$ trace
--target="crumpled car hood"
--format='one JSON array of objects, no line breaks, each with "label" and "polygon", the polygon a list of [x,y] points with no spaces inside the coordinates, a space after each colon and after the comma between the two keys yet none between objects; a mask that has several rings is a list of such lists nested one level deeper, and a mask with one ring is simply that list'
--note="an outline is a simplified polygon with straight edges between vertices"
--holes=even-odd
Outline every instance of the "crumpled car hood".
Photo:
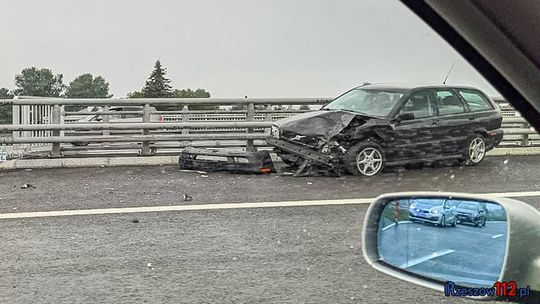
[{"label": "crumpled car hood", "polygon": [[312,137],[321,137],[327,140],[329,140],[346,128],[357,115],[353,113],[342,111],[335,111],[319,110],[304,113],[277,121],[275,124],[277,126],[282,130],[293,132],[302,135]]}]

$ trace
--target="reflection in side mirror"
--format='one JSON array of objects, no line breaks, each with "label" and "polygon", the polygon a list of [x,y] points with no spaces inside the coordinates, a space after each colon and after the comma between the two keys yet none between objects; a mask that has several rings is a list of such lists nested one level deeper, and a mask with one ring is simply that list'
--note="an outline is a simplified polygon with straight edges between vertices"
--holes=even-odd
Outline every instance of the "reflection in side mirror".
[{"label": "reflection in side mirror", "polygon": [[467,296],[473,299],[488,300],[502,299],[524,303],[540,303],[540,211],[533,207],[517,200],[456,193],[430,192],[404,192],[381,195],[370,205],[365,218],[362,237],[364,259],[374,268],[384,273],[409,282],[443,292],[447,296]]},{"label": "reflection in side mirror", "polygon": [[[497,204],[489,202],[470,200],[456,200],[436,198],[410,198],[389,201],[383,210],[379,226],[379,240],[378,247],[381,260],[390,265],[410,272],[445,282],[451,281],[458,285],[468,287],[491,287],[500,277],[504,261],[507,231],[506,215],[503,208]],[[493,216],[487,217],[479,212],[479,206],[493,211]]]},{"label": "reflection in side mirror", "polygon": [[396,116],[396,120],[399,121],[414,120],[415,118],[414,113],[412,112],[402,112],[404,113],[400,113]]}]

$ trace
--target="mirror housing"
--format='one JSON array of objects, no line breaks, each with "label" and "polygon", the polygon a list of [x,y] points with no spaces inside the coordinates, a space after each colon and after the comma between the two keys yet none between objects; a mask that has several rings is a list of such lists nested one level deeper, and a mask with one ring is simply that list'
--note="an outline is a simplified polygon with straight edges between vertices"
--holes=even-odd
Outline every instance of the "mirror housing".
[{"label": "mirror housing", "polygon": [[404,112],[396,115],[395,120],[399,122],[402,121],[410,120],[414,120],[415,118],[415,116],[413,112]]},{"label": "mirror housing", "polygon": [[[497,198],[459,193],[427,192],[404,192],[381,195],[369,206],[364,222],[362,240],[362,248],[364,257],[369,265],[381,272],[405,281],[443,292],[445,291],[445,283],[441,281],[386,264],[379,253],[379,225],[385,207],[392,201],[416,198],[435,198],[459,200],[475,200],[494,203],[502,207],[506,213],[507,227],[506,250],[498,282],[514,282],[518,288],[529,288],[530,292],[529,296],[525,298],[520,298],[508,296],[465,296],[470,299],[480,300],[491,300],[502,299],[519,302],[530,303],[539,303],[540,297],[540,211],[527,204],[516,200],[504,198]],[[436,259],[431,261],[437,263]]]}]

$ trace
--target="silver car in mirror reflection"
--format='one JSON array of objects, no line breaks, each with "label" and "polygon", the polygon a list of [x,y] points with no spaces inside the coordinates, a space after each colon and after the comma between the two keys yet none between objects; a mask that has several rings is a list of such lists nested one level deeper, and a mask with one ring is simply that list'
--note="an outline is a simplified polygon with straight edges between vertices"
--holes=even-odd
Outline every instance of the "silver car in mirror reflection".
[{"label": "silver car in mirror reflection", "polygon": [[409,210],[409,219],[414,222],[421,222],[434,224],[441,227],[448,227],[446,226],[456,227],[457,221],[455,206],[451,200],[443,199],[415,199],[410,201]]}]

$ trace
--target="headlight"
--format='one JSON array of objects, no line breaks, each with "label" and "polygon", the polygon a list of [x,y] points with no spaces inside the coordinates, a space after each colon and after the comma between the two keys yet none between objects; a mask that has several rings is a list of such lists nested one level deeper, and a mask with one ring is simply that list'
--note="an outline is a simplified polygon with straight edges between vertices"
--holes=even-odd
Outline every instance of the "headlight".
[{"label": "headlight", "polygon": [[281,138],[280,137],[280,132],[278,127],[276,126],[272,126],[270,131],[270,135],[277,139]]},{"label": "headlight", "polygon": [[431,213],[436,214],[440,213],[439,212],[439,210],[438,209],[435,209],[431,210]]}]

